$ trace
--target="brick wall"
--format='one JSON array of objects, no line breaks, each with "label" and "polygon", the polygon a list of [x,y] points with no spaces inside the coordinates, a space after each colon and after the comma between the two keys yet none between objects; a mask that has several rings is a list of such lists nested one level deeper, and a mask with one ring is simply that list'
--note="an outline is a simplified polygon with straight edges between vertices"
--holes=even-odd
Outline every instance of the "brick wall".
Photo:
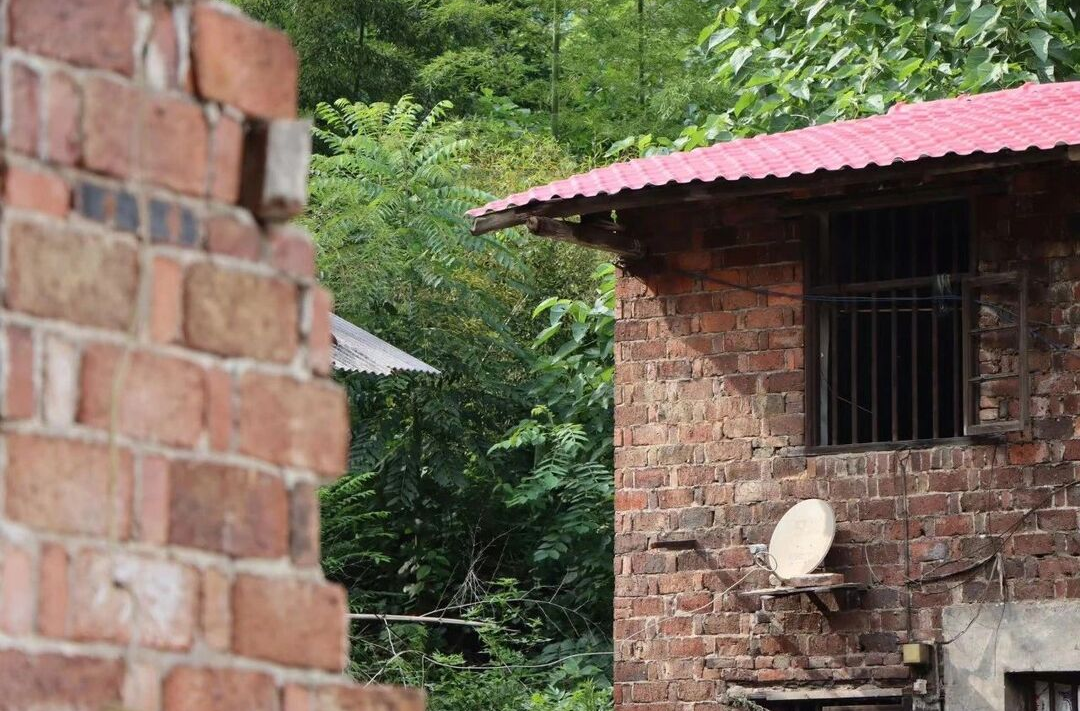
[{"label": "brick wall", "polygon": [[[1037,342],[1031,352],[1033,438],[1010,435],[978,445],[808,457],[804,452],[802,238],[811,222],[783,216],[790,203],[766,199],[619,214],[656,254],[645,272],[622,275],[618,288],[616,431],[616,700],[621,711],[712,711],[732,687],[862,685],[909,688],[918,677],[927,678],[931,702],[936,692],[933,668],[911,671],[901,664],[898,644],[911,640],[942,642],[942,608],[952,605],[1021,600],[1080,599],[1080,486],[1057,492],[1042,511],[1023,517],[1057,485],[1080,479],[1080,397],[1076,299],[1080,289],[1080,171],[1069,166],[998,172],[1006,192],[976,197],[976,241],[980,271],[1030,270],[1031,319],[1066,327],[1043,332],[1069,349],[1054,354]],[[765,602],[719,593],[753,570],[748,544],[766,543],[777,520],[795,501],[812,497],[827,499],[838,513],[838,533],[825,567],[872,588],[826,616],[803,596]],[[944,582],[911,587],[910,612],[903,552],[910,549],[912,577],[920,576],[946,560],[976,557],[993,537],[1019,524],[1003,549],[1004,582],[987,581],[991,566]],[[685,276],[678,269],[703,271],[740,285],[768,287],[774,294],[752,293]],[[700,549],[675,551],[650,547],[658,538],[675,534],[696,538]],[[758,570],[737,588],[768,587],[768,573]],[[905,477],[911,527],[902,522]]]},{"label": "brick wall", "polygon": [[296,118],[297,61],[287,39],[220,4],[174,0],[2,0],[0,63],[3,149],[0,257],[0,709],[175,711],[420,710],[423,697],[410,691],[353,688],[341,674],[348,650],[344,591],[324,581],[319,565],[316,486],[342,472],[349,433],[344,396],[326,377],[329,370],[328,294],[314,283],[311,240],[283,222],[303,207],[309,143],[308,125]]}]

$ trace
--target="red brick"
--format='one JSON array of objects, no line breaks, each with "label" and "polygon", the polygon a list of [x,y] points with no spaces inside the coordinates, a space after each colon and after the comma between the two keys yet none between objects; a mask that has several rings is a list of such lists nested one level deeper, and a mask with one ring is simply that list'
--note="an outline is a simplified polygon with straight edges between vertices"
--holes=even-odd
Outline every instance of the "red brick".
[{"label": "red brick", "polygon": [[39,316],[61,319],[83,325],[114,329],[126,329],[132,317],[136,293],[138,267],[135,250],[126,245],[62,229],[47,229],[38,224],[17,222],[9,226],[10,255],[6,299],[9,308]]},{"label": "red brick", "polygon": [[206,422],[209,435],[209,443],[211,448],[218,451],[228,451],[231,446],[233,430],[233,383],[231,375],[223,370],[213,369],[207,372],[207,379]]},{"label": "red brick", "polygon": [[287,492],[281,479],[273,475],[216,464],[178,461],[170,465],[169,540],[171,544],[205,549],[239,557],[282,557],[289,551],[289,520]]},{"label": "red brick", "polygon": [[345,398],[338,388],[319,381],[302,382],[288,378],[248,372],[240,381],[239,448],[241,452],[276,464],[309,468],[323,475],[336,476],[344,470],[349,433],[349,426]]},{"label": "red brick", "polygon": [[1019,465],[1030,465],[1046,460],[1046,444],[1038,442],[1031,442],[1029,443],[1014,443],[1009,445],[1007,451],[1008,460],[1010,464]]},{"label": "red brick", "polygon": [[[412,711],[425,711],[425,696],[423,690],[412,688],[368,685],[360,686],[349,686],[324,686],[317,690],[317,703],[314,708],[337,711],[371,711],[375,710]],[[293,711],[287,707],[284,711]]]},{"label": "red brick", "polygon": [[69,576],[69,559],[67,551],[59,544],[47,543],[42,546],[40,557],[40,570],[38,586],[38,630],[40,634],[50,637],[65,637],[68,632],[68,618],[70,581]]},{"label": "red brick", "polygon": [[298,331],[298,313],[297,288],[290,283],[246,273],[225,270],[203,262],[188,269],[185,281],[184,326],[186,341],[190,347],[226,356],[242,356],[278,362],[289,362],[297,351]]},{"label": "red brick", "polygon": [[151,267],[152,271],[152,286],[150,308],[150,333],[153,340],[160,343],[172,343],[179,339],[182,321],[182,293],[183,271],[181,265],[174,260],[158,256],[153,259]]},{"label": "red brick", "polygon": [[240,709],[247,711],[278,711],[277,694],[273,678],[264,673],[233,669],[214,669],[180,666],[172,669],[164,683],[164,711],[236,711]]},{"label": "red brick", "polygon": [[213,132],[212,146],[210,196],[215,200],[230,204],[236,204],[240,198],[241,178],[243,163],[243,152],[244,134],[242,125],[230,117],[224,115],[219,118]]},{"label": "red brick", "polygon": [[140,100],[138,92],[129,85],[99,77],[93,77],[87,80],[83,121],[84,161],[86,167],[92,171],[120,178],[127,178],[132,174],[133,168]]},{"label": "red brick", "polygon": [[312,704],[312,694],[308,689],[294,684],[290,684],[285,686],[282,692],[282,711],[314,711]]},{"label": "red brick", "polygon": [[46,141],[46,154],[48,159],[67,166],[75,166],[80,162],[82,155],[81,128],[82,112],[82,88],[68,73],[54,72],[49,77],[48,83],[46,120],[47,124]]},{"label": "red brick", "polygon": [[1056,509],[1041,511],[1037,513],[1038,526],[1040,530],[1047,531],[1073,531],[1077,530],[1077,526],[1078,512],[1074,509]]},{"label": "red brick", "polygon": [[118,536],[125,537],[128,531],[131,490],[131,456],[122,449],[116,458],[117,469],[113,471],[113,460],[106,446],[31,435],[9,434],[6,442],[8,465],[5,476],[6,492],[6,512],[11,519],[35,528],[62,533],[75,533],[101,536],[108,533],[112,523]]},{"label": "red brick", "polygon": [[70,211],[71,201],[71,191],[65,180],[55,173],[27,169],[14,165],[9,165],[4,176],[4,203],[9,207],[30,210],[62,218],[66,217]]},{"label": "red brick", "polygon": [[93,345],[85,350],[82,361],[82,393],[77,420],[92,427],[111,429],[136,438],[189,447],[194,445],[202,434],[205,402],[205,388],[202,368],[188,361],[137,351],[129,353],[116,346]]},{"label": "red brick", "polygon": [[146,50],[146,74],[149,85],[157,89],[173,89],[190,90],[190,76],[179,76],[181,67],[177,28],[172,6],[164,4],[154,4],[151,10],[153,24]]},{"label": "red brick", "polygon": [[633,491],[621,490],[616,492],[615,497],[615,510],[620,511],[641,510],[647,508],[648,502],[648,496],[646,491]]},{"label": "red brick", "polygon": [[202,575],[201,598],[201,628],[203,638],[206,644],[216,651],[227,652],[231,645],[231,617],[230,604],[231,583],[224,573],[214,568],[207,568]]},{"label": "red brick", "polygon": [[12,420],[33,418],[35,411],[34,350],[32,333],[29,329],[11,326],[6,329],[6,343],[7,359],[5,371],[6,379],[3,406],[3,418]]},{"label": "red brick", "polygon": [[30,552],[24,548],[7,541],[0,549],[0,627],[0,631],[12,636],[26,635],[32,631],[35,601],[35,574],[33,561]]},{"label": "red brick", "polygon": [[206,193],[210,138],[206,119],[200,106],[192,102],[164,96],[155,96],[144,103],[142,139],[140,154],[142,176],[150,182],[188,195],[199,196]]},{"label": "red brick", "polygon": [[258,577],[250,575],[239,575],[234,584],[232,605],[233,627],[233,650],[238,654],[290,666],[310,667],[340,672],[345,661],[346,649],[345,596],[342,588],[328,583],[318,584],[291,579]]},{"label": "red brick", "polygon": [[299,566],[312,567],[319,565],[320,559],[320,522],[318,492],[312,484],[297,483],[290,494],[290,552],[293,562]]},{"label": "red brick", "polygon": [[169,491],[168,461],[158,456],[146,456],[142,462],[140,472],[140,492],[137,510],[138,540],[155,545],[163,545],[168,541],[169,509],[170,496]]},{"label": "red brick", "polygon": [[123,691],[123,709],[156,711],[160,709],[161,699],[161,673],[159,669],[153,662],[139,661],[133,661],[129,664],[126,674]]},{"label": "red brick", "polygon": [[314,274],[314,246],[310,236],[302,229],[292,226],[274,227],[270,233],[270,255],[273,266],[285,274],[303,279],[311,279]]},{"label": "red brick", "polygon": [[72,557],[72,576],[78,583],[77,604],[71,606],[71,638],[80,641],[97,641],[125,644],[134,639],[141,646],[165,650],[187,650],[192,644],[198,607],[198,577],[194,569],[176,562],[122,553],[112,550],[82,550]]},{"label": "red brick", "polygon": [[17,152],[34,156],[38,155],[40,137],[41,101],[42,92],[40,75],[33,69],[21,63],[13,62],[11,66],[11,96],[10,107],[5,107],[5,111],[10,111],[10,127],[7,137],[7,146]]},{"label": "red brick", "polygon": [[332,346],[333,339],[331,327],[331,316],[333,308],[333,301],[331,293],[318,285],[311,289],[311,323],[308,341],[308,350],[309,366],[314,374],[321,375],[328,375],[332,368]]},{"label": "red brick", "polygon": [[93,711],[119,706],[124,673],[122,662],[117,660],[54,654],[35,654],[13,650],[0,651],[0,711],[23,711],[29,709],[46,709],[60,711]]},{"label": "red brick", "polygon": [[133,74],[135,66],[137,0],[95,0],[91,2],[72,2],[68,0],[12,0],[10,11],[10,35],[12,44],[29,52],[69,62],[76,65],[107,70],[129,75]]},{"label": "red brick", "polygon": [[971,515],[953,515],[951,516],[944,516],[934,519],[934,535],[940,537],[949,537],[965,535],[970,535],[974,531],[973,518]]},{"label": "red brick", "polygon": [[194,12],[193,60],[196,83],[199,94],[205,98],[234,106],[247,114],[262,118],[291,118],[296,115],[297,103],[298,59],[287,36],[282,33],[206,4],[198,4]]},{"label": "red brick", "polygon": [[914,516],[942,515],[947,513],[947,496],[944,494],[926,494],[924,495],[917,495],[909,497],[909,512]]},{"label": "red brick", "polygon": [[1046,555],[1054,552],[1054,538],[1052,534],[1048,533],[1027,533],[1023,534],[1017,534],[1010,539],[1010,548],[1015,555]]},{"label": "red brick", "polygon": [[220,216],[209,219],[206,224],[207,236],[207,248],[212,252],[251,261],[259,261],[262,249],[262,237],[258,227],[252,224],[246,224],[237,219],[227,216]]}]

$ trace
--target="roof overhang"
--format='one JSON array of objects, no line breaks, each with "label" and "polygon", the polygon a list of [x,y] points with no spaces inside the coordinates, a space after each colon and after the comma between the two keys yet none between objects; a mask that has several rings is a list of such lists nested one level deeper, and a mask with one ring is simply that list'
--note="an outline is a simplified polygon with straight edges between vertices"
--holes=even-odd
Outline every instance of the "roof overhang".
[{"label": "roof overhang", "polygon": [[[529,218],[553,219],[579,215],[591,222],[607,222],[602,228],[612,233],[611,210],[819,189],[825,184],[868,183],[910,172],[951,172],[995,167],[1019,160],[1045,160],[1080,145],[1080,81],[1027,85],[1017,88],[909,104],[897,103],[885,114],[816,125],[785,132],[742,138],[686,152],[652,156],[605,166],[496,200],[469,211],[475,234],[526,223]],[[546,223],[547,230],[557,238],[566,231]]]},{"label": "roof overhang", "polygon": [[930,182],[942,177],[1006,167],[1064,161],[1080,161],[1080,147],[1059,146],[1047,149],[1033,148],[1023,151],[1006,151],[900,161],[887,166],[874,166],[858,169],[820,170],[813,173],[779,177],[682,183],[623,190],[613,194],[557,199],[511,207],[473,217],[470,229],[475,235],[527,224],[532,217],[559,218],[600,214],[606,216],[613,211],[769,196],[786,196],[795,201],[807,200],[834,189],[863,185],[871,189],[876,185],[884,186],[899,180],[917,179]]},{"label": "roof overhang", "polygon": [[388,375],[401,371],[440,374],[437,369],[384,341],[335,314],[330,314],[333,342],[332,355],[334,368],[338,370],[379,375]]}]

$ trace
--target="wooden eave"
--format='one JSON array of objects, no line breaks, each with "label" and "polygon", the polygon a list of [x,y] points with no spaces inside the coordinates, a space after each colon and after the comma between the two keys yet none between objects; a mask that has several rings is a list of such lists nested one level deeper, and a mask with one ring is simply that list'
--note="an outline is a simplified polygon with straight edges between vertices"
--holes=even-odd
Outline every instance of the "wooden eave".
[{"label": "wooden eave", "polygon": [[626,190],[615,194],[552,200],[512,208],[479,216],[472,223],[471,230],[474,235],[525,224],[531,217],[558,218],[594,215],[609,217],[612,212],[644,208],[659,208],[711,201],[782,196],[796,204],[857,186],[864,186],[868,193],[889,189],[892,182],[903,180],[931,183],[940,177],[994,170],[1009,167],[1080,160],[1080,152],[1063,146],[1058,148],[959,156],[955,155],[855,169],[848,168],[782,177],[649,186],[636,190]]}]

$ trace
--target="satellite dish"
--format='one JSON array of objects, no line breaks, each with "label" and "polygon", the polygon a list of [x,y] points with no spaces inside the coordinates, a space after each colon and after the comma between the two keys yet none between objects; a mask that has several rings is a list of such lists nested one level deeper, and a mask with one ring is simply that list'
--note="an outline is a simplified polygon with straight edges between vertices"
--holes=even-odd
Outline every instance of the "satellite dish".
[{"label": "satellite dish", "polygon": [[808,575],[822,563],[832,544],[835,532],[835,513],[828,503],[819,499],[810,499],[799,502],[788,510],[777,524],[769,541],[768,550],[776,566],[774,574],[782,580]]}]

